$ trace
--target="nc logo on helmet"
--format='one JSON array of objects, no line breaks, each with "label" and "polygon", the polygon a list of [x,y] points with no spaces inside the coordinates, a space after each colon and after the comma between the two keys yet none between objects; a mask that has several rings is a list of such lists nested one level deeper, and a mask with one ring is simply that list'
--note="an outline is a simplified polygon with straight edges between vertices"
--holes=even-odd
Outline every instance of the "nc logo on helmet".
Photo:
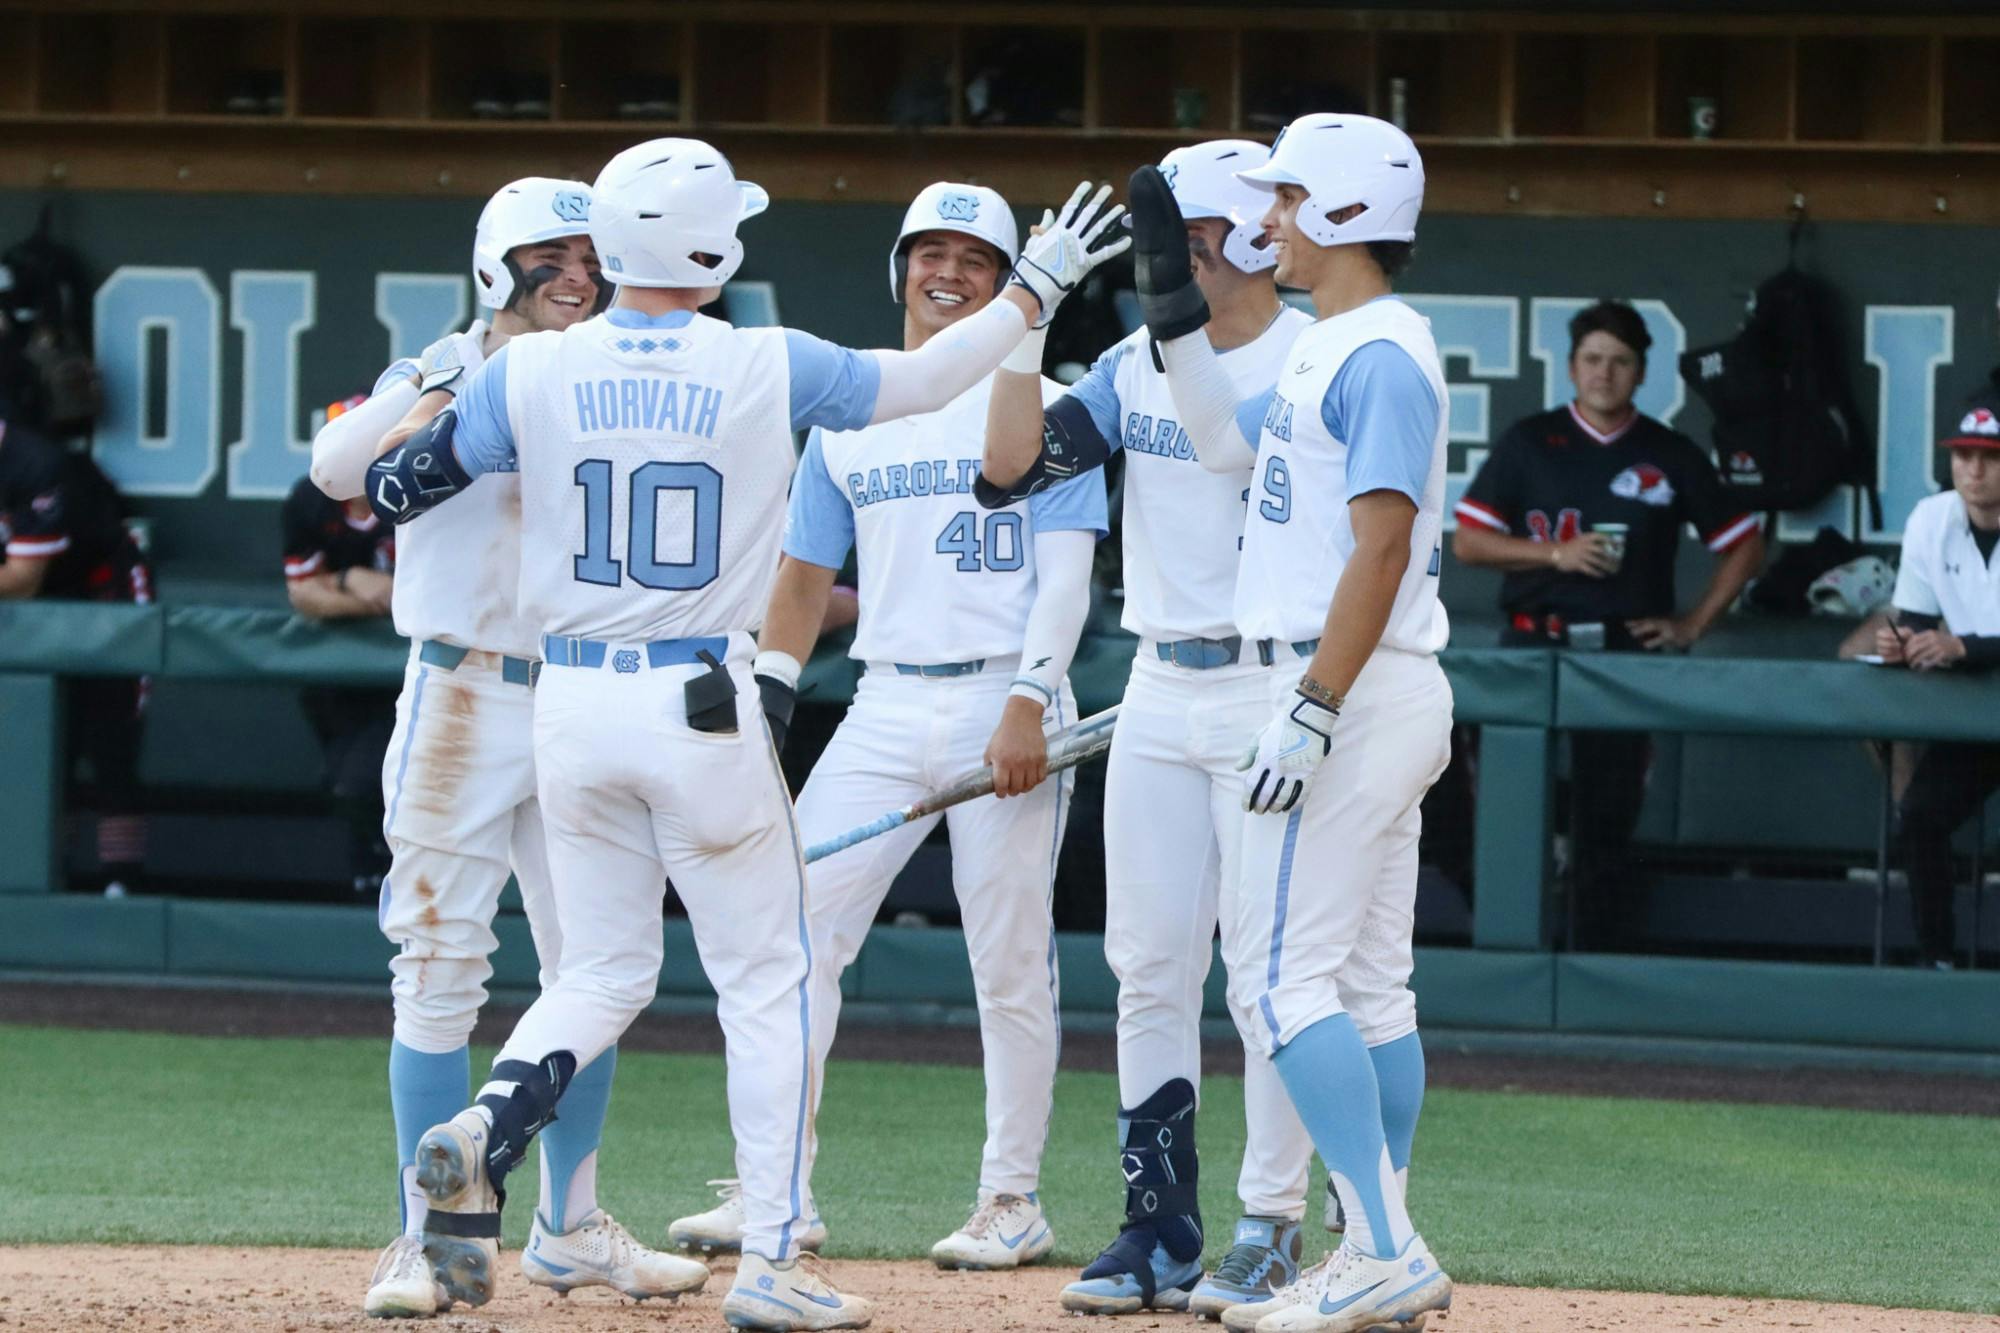
[{"label": "nc logo on helmet", "polygon": [[556,193],[552,201],[552,208],[557,217],[564,221],[582,224],[588,222],[590,200],[586,193],[579,191],[564,191]]},{"label": "nc logo on helmet", "polygon": [[1174,188],[1180,168],[1178,164],[1170,164],[1159,169],[1162,177],[1170,190]]},{"label": "nc logo on helmet", "polygon": [[951,193],[940,196],[938,203],[938,215],[942,221],[972,222],[976,220],[980,204],[977,196],[964,193]]}]

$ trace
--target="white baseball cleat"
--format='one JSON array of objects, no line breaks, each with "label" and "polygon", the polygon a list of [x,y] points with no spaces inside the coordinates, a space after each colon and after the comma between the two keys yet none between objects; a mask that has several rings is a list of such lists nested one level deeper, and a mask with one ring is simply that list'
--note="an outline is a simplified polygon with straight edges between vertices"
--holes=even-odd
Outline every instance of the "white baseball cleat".
[{"label": "white baseball cleat", "polygon": [[930,1255],[939,1268],[969,1270],[1008,1269],[1031,1263],[1045,1255],[1054,1246],[1053,1234],[1035,1194],[1025,1196],[981,1190],[975,1207],[964,1226],[934,1245]]},{"label": "white baseball cleat", "polygon": [[1230,1318],[1240,1313],[1234,1309],[1223,1317],[1226,1328],[1254,1329],[1256,1333],[1371,1333],[1374,1329],[1403,1333],[1422,1328],[1428,1313],[1450,1307],[1453,1285],[1420,1238],[1414,1236],[1397,1258],[1375,1259],[1344,1243],[1326,1260],[1264,1304],[1254,1324]]},{"label": "white baseball cleat", "polygon": [[[745,1214],[740,1181],[734,1178],[720,1178],[705,1182],[715,1188],[721,1203],[709,1210],[677,1219],[670,1223],[667,1235],[670,1244],[686,1253],[716,1254],[740,1252],[745,1223]],[[827,1241],[827,1230],[816,1209],[808,1205],[810,1220],[798,1238],[799,1249],[817,1253]]]},{"label": "white baseball cleat", "polygon": [[833,1287],[818,1256],[801,1253],[785,1264],[776,1264],[753,1251],[744,1253],[733,1284],[721,1307],[728,1326],[771,1333],[792,1333],[797,1330],[856,1329],[868,1326],[872,1315],[871,1303],[863,1297],[841,1293]]},{"label": "white baseball cleat", "polygon": [[527,1281],[565,1294],[579,1287],[608,1286],[637,1301],[660,1296],[676,1301],[680,1295],[702,1289],[710,1273],[705,1264],[658,1251],[641,1244],[607,1212],[600,1209],[566,1233],[553,1233],[538,1212],[520,1264]]},{"label": "white baseball cleat", "polygon": [[434,1273],[420,1237],[413,1235],[402,1235],[383,1251],[373,1274],[364,1305],[366,1315],[381,1318],[409,1318],[428,1317],[448,1309],[453,1302]]},{"label": "white baseball cleat", "polygon": [[484,1114],[475,1107],[426,1132],[416,1148],[416,1180],[429,1202],[423,1234],[423,1251],[450,1299],[475,1306],[486,1304],[492,1297],[500,1227],[499,1198],[488,1173],[486,1157],[492,1129]]}]

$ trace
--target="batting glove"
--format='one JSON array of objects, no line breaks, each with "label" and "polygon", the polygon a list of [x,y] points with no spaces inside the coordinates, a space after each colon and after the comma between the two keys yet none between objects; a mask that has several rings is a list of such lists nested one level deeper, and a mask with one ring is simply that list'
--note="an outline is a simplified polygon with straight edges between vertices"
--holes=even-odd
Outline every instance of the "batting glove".
[{"label": "batting glove", "polygon": [[798,679],[803,666],[789,654],[775,650],[759,651],[753,662],[753,679],[759,689],[760,703],[776,749],[782,753],[795,709]]},{"label": "batting glove", "polygon": [[1210,310],[1194,277],[1185,221],[1163,173],[1155,166],[1140,167],[1130,178],[1131,225],[1135,241],[1134,262],[1135,289],[1144,321],[1155,341],[1166,342],[1202,329],[1210,318]]},{"label": "batting glove", "polygon": [[1330,750],[1332,726],[1339,710],[1300,693],[1295,694],[1288,710],[1273,718],[1259,735],[1256,745],[1237,766],[1244,774],[1243,809],[1258,814],[1290,812],[1305,798],[1317,769]]},{"label": "batting glove", "polygon": [[1131,247],[1131,237],[1120,235],[1112,241],[1099,243],[1105,232],[1125,213],[1123,204],[1102,208],[1113,188],[1107,183],[1091,194],[1091,183],[1085,180],[1058,212],[1045,210],[1038,234],[1029,237],[1009,281],[1025,288],[1037,299],[1042,311],[1033,328],[1043,328],[1050,322],[1060,301],[1080,285],[1095,268]]},{"label": "batting glove", "polygon": [[467,331],[448,335],[438,340],[425,349],[419,360],[420,394],[442,389],[455,395],[465,379],[470,377],[483,362],[483,339]]}]

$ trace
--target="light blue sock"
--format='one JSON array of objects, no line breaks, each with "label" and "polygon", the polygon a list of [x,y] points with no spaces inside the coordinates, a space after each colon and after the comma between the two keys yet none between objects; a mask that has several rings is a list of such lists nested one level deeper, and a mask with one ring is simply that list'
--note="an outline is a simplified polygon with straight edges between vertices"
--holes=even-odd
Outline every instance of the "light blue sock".
[{"label": "light blue sock", "polygon": [[406,1176],[420,1139],[427,1130],[454,1117],[471,1102],[469,1051],[464,1045],[453,1051],[435,1054],[420,1052],[397,1041],[392,1041],[389,1063],[389,1083],[398,1157],[397,1196],[405,1230],[410,1230],[412,1221],[421,1222],[420,1212],[413,1217]]},{"label": "light blue sock", "polygon": [[1390,1258],[1398,1254],[1413,1233],[1389,1159],[1374,1065],[1350,1016],[1340,1012],[1307,1027],[1275,1054],[1273,1061],[1292,1101],[1333,1178],[1347,1217],[1346,1239],[1374,1258]]},{"label": "light blue sock", "polygon": [[596,1157],[607,1115],[616,1061],[616,1047],[611,1047],[573,1076],[558,1104],[556,1118],[541,1134],[541,1213],[550,1230],[560,1235],[596,1211],[595,1192]]},{"label": "light blue sock", "polygon": [[1424,1054],[1419,1034],[1413,1031],[1402,1038],[1369,1048],[1368,1052],[1376,1075],[1382,1119],[1391,1163],[1399,1173],[1408,1169],[1413,1141],[1425,1091],[1426,1077]]}]

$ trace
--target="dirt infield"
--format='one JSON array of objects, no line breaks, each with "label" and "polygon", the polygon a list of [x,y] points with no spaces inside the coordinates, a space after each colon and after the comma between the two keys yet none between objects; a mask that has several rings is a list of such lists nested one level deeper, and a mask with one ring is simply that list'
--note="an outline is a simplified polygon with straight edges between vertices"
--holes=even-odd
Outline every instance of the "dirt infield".
[{"label": "dirt infield", "polygon": [[[385,1329],[357,1308],[375,1255],[361,1251],[150,1247],[19,1247],[0,1251],[0,1328],[50,1333],[311,1333],[332,1329]],[[1675,1330],[1834,1330],[1840,1333],[1960,1333],[1973,1329],[2000,1329],[2000,1319],[1970,1315],[1742,1299],[1461,1287],[1451,1313],[1431,1319],[1431,1333],[1651,1333]],[[1059,1312],[1055,1297],[1069,1270],[1033,1269],[1007,1274],[942,1273],[923,1263],[855,1262],[835,1264],[836,1280],[877,1300],[874,1328],[884,1333],[1015,1333],[1026,1330],[1100,1328],[1112,1333],[1219,1328],[1183,1315],[1146,1315],[1086,1326]],[[564,1299],[527,1285],[504,1255],[500,1295],[489,1306],[442,1317],[424,1326],[459,1333],[654,1333],[723,1328],[718,1305],[730,1279],[729,1265],[718,1264],[707,1291],[674,1304],[634,1304],[597,1289]]]}]

